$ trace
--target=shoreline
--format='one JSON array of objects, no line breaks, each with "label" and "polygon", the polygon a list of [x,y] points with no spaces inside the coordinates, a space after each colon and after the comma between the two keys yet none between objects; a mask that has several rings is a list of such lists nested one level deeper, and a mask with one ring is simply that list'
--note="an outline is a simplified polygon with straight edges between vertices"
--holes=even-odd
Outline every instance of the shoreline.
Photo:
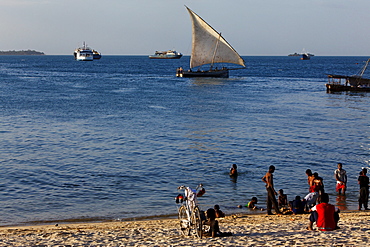
[{"label": "shoreline", "polygon": [[[176,220],[178,217],[178,215],[173,213],[174,214],[162,215],[154,215],[146,216],[132,217],[116,219],[100,218],[101,219],[95,218],[90,219],[86,218],[74,219],[54,220],[32,221],[15,224],[0,225],[0,229],[5,228],[23,227],[44,226],[51,226],[56,224],[60,225],[67,224],[96,224],[103,223],[126,222],[138,222],[142,221],[163,220]],[[253,210],[246,208],[245,212],[226,213],[226,217],[231,217],[237,215],[254,216],[252,215],[261,216],[266,215],[266,210]],[[368,212],[365,210],[360,211],[353,209],[348,209],[344,210],[340,210],[340,213],[353,213]],[[291,214],[287,214],[283,216],[294,216]],[[301,215],[309,215],[309,213],[305,213]]]},{"label": "shoreline", "polygon": [[344,211],[340,213],[339,229],[331,232],[322,232],[317,230],[313,231],[306,230],[309,214],[295,215],[269,216],[265,214],[239,214],[219,219],[220,230],[224,232],[232,232],[234,236],[218,238],[205,238],[199,239],[192,236],[184,236],[180,235],[179,223],[177,219],[157,219],[134,221],[117,221],[94,223],[79,223],[47,225],[0,227],[0,246],[9,246],[61,245],[80,246],[144,246],[241,246],[306,246],[314,244],[314,246],[366,246],[370,240],[370,211]]}]

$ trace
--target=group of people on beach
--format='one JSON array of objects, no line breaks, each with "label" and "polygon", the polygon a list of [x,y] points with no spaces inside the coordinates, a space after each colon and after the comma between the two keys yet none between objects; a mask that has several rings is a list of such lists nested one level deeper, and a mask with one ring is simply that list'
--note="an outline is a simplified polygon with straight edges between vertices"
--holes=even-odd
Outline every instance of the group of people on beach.
[{"label": "group of people on beach", "polygon": [[[332,231],[338,229],[339,213],[339,209],[333,205],[329,203],[329,196],[325,191],[323,180],[316,172],[314,173],[309,169],[306,170],[307,180],[309,187],[309,193],[302,199],[297,195],[293,201],[288,201],[287,196],[281,188],[277,194],[274,187],[274,179],[273,174],[275,170],[275,166],[271,165],[266,173],[262,178],[266,188],[267,194],[267,206],[266,210],[268,215],[273,215],[272,210],[274,208],[276,216],[289,213],[295,214],[310,213],[307,229],[312,231],[314,222],[320,231]],[[203,234],[206,236],[213,237],[229,236],[233,234],[229,233],[225,233],[221,232],[216,218],[221,218],[226,216],[220,209],[219,205],[215,205],[214,208],[210,208],[205,212],[206,218],[203,223],[209,226],[209,230]],[[360,173],[358,179],[358,183],[360,187],[359,205],[358,209],[361,210],[363,205],[365,210],[368,210],[369,186],[369,177],[367,177],[367,168],[363,168]],[[337,168],[334,172],[334,176],[336,180],[336,190],[340,195],[345,195],[347,187],[347,174],[343,167],[342,163],[338,163]],[[257,209],[258,198],[253,196],[251,200],[245,206],[253,210]],[[230,177],[235,179],[238,176],[237,165],[233,164],[229,172]],[[204,192],[199,196],[203,195],[205,191],[201,191]],[[259,209],[264,210],[263,207]],[[278,195],[278,201],[276,198]],[[240,204],[238,207],[242,207]]]},{"label": "group of people on beach", "polygon": [[[333,205],[329,203],[329,195],[325,191],[323,180],[317,173],[313,173],[309,168],[306,171],[308,186],[309,184],[309,193],[301,200],[299,196],[296,196],[296,199],[289,203],[289,209],[294,214],[308,212],[310,212],[309,225],[306,229],[313,230],[313,224],[315,221],[319,230],[324,231],[331,231],[339,228],[337,224],[339,220],[339,209]],[[285,206],[287,206],[287,197],[284,195],[282,190],[279,191],[279,203],[276,199],[277,194],[274,188],[273,179],[273,175],[275,168],[272,164],[269,168],[268,172],[262,177],[262,181],[266,183],[267,197],[267,214],[272,216],[272,205],[277,215],[281,215]],[[361,210],[363,205],[365,210],[368,210],[369,184],[369,179],[367,176],[367,169],[363,168],[359,175],[358,180],[360,187],[359,205],[357,209]],[[336,191],[340,194],[345,195],[347,187],[347,175],[343,167],[342,163],[338,163],[337,168],[334,172],[334,176],[336,180]]]},{"label": "group of people on beach", "polygon": [[[273,174],[275,170],[275,166],[271,165],[266,174],[262,177],[262,181],[265,183],[267,194],[267,206],[266,210],[268,215],[273,215],[272,210],[273,208],[276,214],[278,215],[290,213],[295,214],[301,214],[307,212],[311,213],[310,214],[308,230],[313,230],[313,224],[315,221],[319,230],[328,231],[338,229],[337,224],[339,220],[339,209],[333,205],[329,203],[329,195],[325,191],[323,180],[316,171],[314,174],[310,169],[306,169],[307,180],[309,187],[309,192],[302,200],[300,196],[296,196],[294,200],[288,201],[287,196],[281,188],[278,194],[274,188],[274,183]],[[358,179],[358,183],[360,187],[360,191],[358,203],[358,210],[361,210],[363,205],[365,210],[368,210],[369,188],[369,177],[367,177],[367,169],[363,168],[360,173]],[[345,195],[347,187],[347,174],[343,167],[342,163],[338,163],[337,168],[334,172],[334,176],[336,180],[336,191],[341,195]],[[252,197],[251,201],[245,206],[252,209],[257,209],[256,205],[258,201],[257,197]],[[233,166],[230,170],[230,176],[237,176],[237,167],[234,163]],[[278,196],[278,201],[275,197]]]}]

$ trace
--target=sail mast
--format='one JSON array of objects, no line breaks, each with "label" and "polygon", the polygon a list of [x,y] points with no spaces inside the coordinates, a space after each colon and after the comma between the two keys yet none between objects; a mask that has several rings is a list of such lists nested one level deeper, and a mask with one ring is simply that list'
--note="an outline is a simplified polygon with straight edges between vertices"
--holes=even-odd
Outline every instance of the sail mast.
[{"label": "sail mast", "polygon": [[370,60],[370,59],[368,59],[365,64],[365,65],[360,73],[360,77],[362,77],[366,70],[369,62]]},{"label": "sail mast", "polygon": [[217,50],[221,35],[221,32],[219,35],[219,38],[216,43],[214,52],[212,62],[210,66],[210,69],[214,68],[213,67],[214,62]]}]

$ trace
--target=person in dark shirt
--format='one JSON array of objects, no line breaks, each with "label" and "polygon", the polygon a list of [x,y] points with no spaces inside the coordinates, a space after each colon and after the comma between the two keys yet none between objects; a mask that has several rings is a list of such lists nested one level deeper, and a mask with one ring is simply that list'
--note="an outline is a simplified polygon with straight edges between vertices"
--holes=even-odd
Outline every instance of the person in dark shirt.
[{"label": "person in dark shirt", "polygon": [[290,202],[291,211],[292,211],[294,215],[299,214],[305,213],[304,212],[304,211],[306,203],[305,201],[302,201],[300,196],[296,196],[294,200]]},{"label": "person in dark shirt", "polygon": [[368,210],[368,206],[369,190],[369,177],[366,176],[367,170],[366,168],[363,168],[358,179],[358,182],[360,186],[359,206],[357,210],[361,210],[363,204],[365,210]]}]

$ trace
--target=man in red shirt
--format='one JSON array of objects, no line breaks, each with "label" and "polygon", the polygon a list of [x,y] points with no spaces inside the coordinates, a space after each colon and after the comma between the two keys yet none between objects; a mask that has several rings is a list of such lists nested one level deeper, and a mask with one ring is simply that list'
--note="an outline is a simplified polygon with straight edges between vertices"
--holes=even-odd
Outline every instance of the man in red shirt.
[{"label": "man in red shirt", "polygon": [[312,208],[311,209],[311,214],[309,220],[310,220],[309,225],[307,228],[309,230],[313,230],[313,223],[316,222],[316,224],[319,230],[324,231],[332,231],[339,228],[337,224],[339,220],[339,209],[334,206],[335,205],[329,204],[329,197],[327,193],[323,193],[319,198],[320,204],[317,205]]}]

